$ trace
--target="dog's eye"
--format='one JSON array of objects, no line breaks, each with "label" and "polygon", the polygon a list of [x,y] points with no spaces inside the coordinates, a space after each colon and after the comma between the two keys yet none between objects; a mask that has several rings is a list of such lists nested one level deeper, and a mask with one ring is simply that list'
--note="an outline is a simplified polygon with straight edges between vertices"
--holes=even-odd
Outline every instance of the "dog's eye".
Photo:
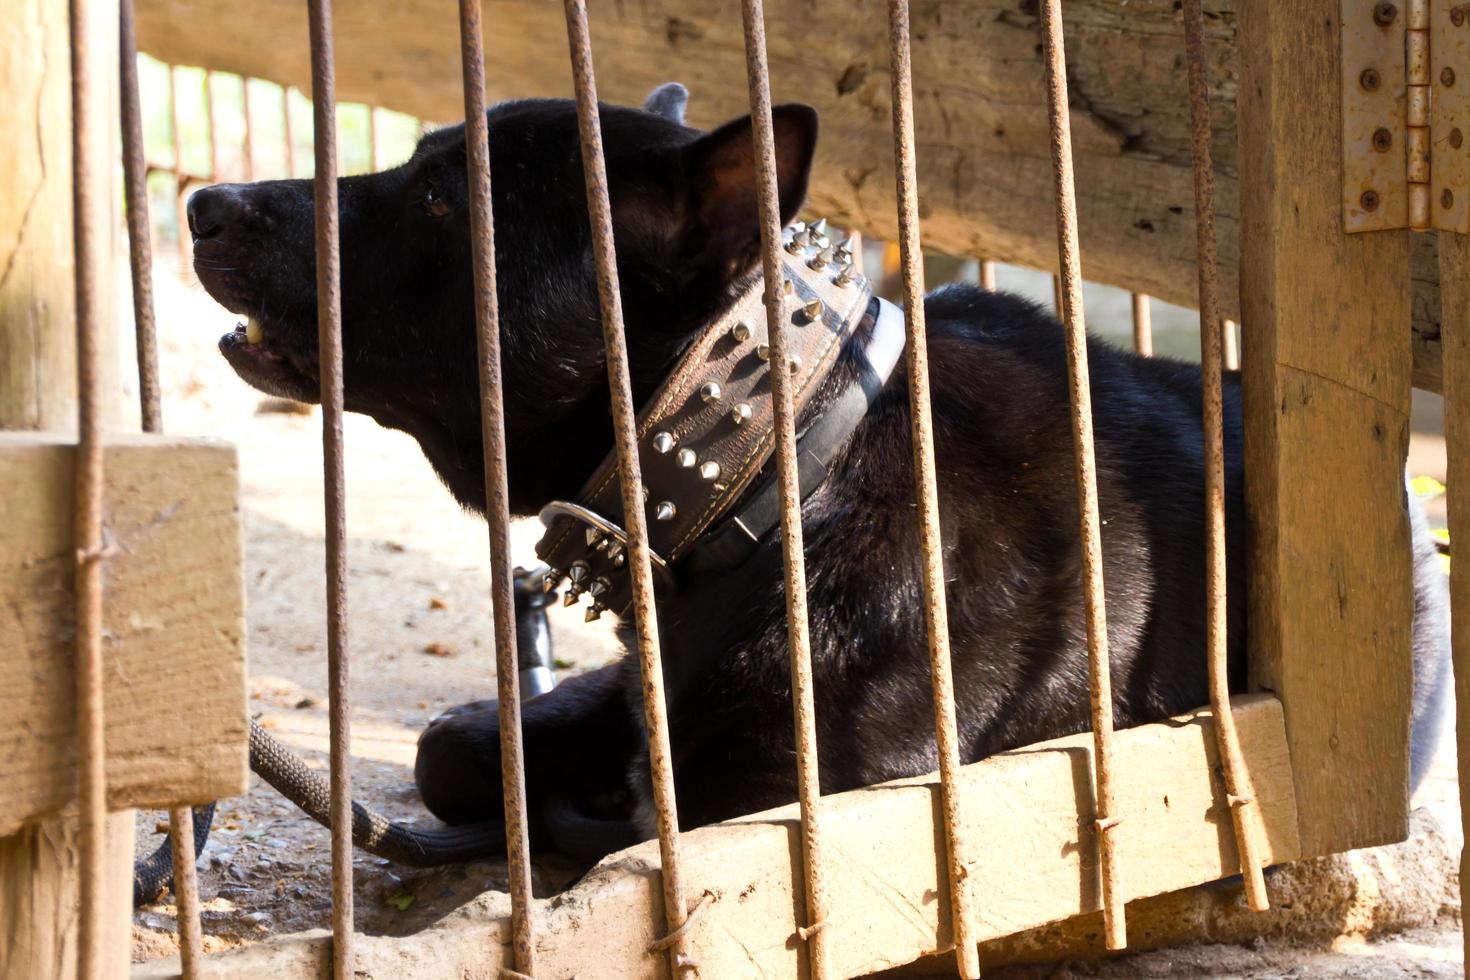
[{"label": "dog's eye", "polygon": [[444,217],[450,212],[450,205],[439,190],[433,187],[429,187],[421,201],[421,205],[428,214],[435,217]]}]

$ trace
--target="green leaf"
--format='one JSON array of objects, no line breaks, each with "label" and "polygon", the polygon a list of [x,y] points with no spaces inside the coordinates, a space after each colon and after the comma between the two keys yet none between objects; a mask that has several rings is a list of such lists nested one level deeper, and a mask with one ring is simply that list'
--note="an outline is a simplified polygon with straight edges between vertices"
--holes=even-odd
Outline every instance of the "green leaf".
[{"label": "green leaf", "polygon": [[415,896],[402,889],[400,889],[385,898],[385,902],[399,911],[405,911],[415,902]]},{"label": "green leaf", "polygon": [[1443,495],[1446,491],[1445,485],[1435,478],[1427,475],[1420,475],[1412,478],[1410,485],[1416,496],[1422,499],[1431,499]]}]

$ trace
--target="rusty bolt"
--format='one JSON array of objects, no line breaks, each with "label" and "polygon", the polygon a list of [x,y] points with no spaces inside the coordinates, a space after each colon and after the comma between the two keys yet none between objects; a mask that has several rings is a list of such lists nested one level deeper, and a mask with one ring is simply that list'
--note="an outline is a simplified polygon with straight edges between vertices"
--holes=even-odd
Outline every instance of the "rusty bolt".
[{"label": "rusty bolt", "polygon": [[1457,149],[1461,147],[1463,140],[1462,131],[1457,128],[1453,128],[1450,133],[1448,139],[1450,146]]},{"label": "rusty bolt", "polygon": [[1455,81],[1455,73],[1453,68],[1447,67],[1441,71],[1440,79],[1443,85],[1448,86],[1452,86]]},{"label": "rusty bolt", "polygon": [[1364,90],[1369,92],[1376,91],[1379,87],[1381,83],[1381,77],[1378,71],[1372,68],[1367,68],[1362,71],[1359,77],[1360,85]]},{"label": "rusty bolt", "polygon": [[1392,147],[1392,135],[1388,129],[1384,128],[1377,128],[1372,135],[1372,145],[1375,150],[1379,152],[1386,152]]},{"label": "rusty bolt", "polygon": [[1463,25],[1465,21],[1465,13],[1462,8],[1456,7],[1451,9],[1450,16],[1451,21],[1454,26],[1458,27]]},{"label": "rusty bolt", "polygon": [[1391,25],[1395,20],[1397,16],[1397,9],[1395,5],[1391,3],[1379,3],[1374,6],[1374,20],[1379,26],[1386,27]]},{"label": "rusty bolt", "polygon": [[1370,189],[1363,192],[1360,198],[1360,203],[1363,209],[1370,212],[1376,210],[1379,205],[1379,194],[1375,191]]},{"label": "rusty bolt", "polygon": [[1442,191],[1441,200],[1442,207],[1447,210],[1453,207],[1454,201],[1453,191],[1447,188]]}]

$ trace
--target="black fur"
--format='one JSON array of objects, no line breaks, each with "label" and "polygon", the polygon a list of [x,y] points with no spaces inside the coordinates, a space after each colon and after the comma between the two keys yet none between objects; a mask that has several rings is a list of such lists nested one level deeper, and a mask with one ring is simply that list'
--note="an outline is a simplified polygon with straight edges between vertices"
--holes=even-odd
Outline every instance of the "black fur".
[{"label": "black fur", "polygon": [[[960,734],[966,760],[1087,727],[1086,649],[1062,331],[1046,311],[1015,297],[953,285],[926,298],[942,528]],[[837,461],[835,473],[803,506],[823,791],[832,792],[936,768],[904,370],[900,368]],[[413,435],[456,499],[476,511],[484,507],[462,126],[428,135],[405,166],[341,182],[346,406]],[[551,498],[571,498],[612,444],[602,342],[573,105],[562,100],[497,105],[489,114],[512,510],[529,515]],[[1095,341],[1089,344],[1116,719],[1124,727],[1187,710],[1205,701],[1201,391],[1198,366],[1134,356]],[[704,135],[682,125],[683,89],[653,95],[649,111],[602,109],[635,396],[647,397],[700,326],[726,306],[753,273],[758,247],[748,119]],[[735,572],[686,577],[658,607],[681,823],[685,828],[790,801],[796,792],[780,547],[772,534],[750,562]],[[220,346],[244,378],[264,390],[313,401],[317,384],[310,183],[289,181],[203,189],[189,202],[199,277],[219,301],[262,322],[268,343],[251,348],[237,331]],[[596,855],[625,837],[559,833],[544,813],[564,812],[567,793],[586,811],[635,819],[648,834],[648,779],[636,661],[631,659],[569,682],[524,706],[525,746],[535,845]],[[443,717],[422,736],[416,779],[429,809],[450,822],[487,819],[502,812],[494,702],[478,702]],[[1234,375],[1225,382],[1231,688],[1243,689],[1246,636],[1240,392]],[[783,216],[790,221],[803,199],[816,136],[816,115],[801,106],[776,109]],[[1443,576],[1420,575],[1419,659],[1444,654]],[[854,372],[849,356],[808,411],[819,409]],[[1436,688],[1421,687],[1421,714],[1433,713]]]}]

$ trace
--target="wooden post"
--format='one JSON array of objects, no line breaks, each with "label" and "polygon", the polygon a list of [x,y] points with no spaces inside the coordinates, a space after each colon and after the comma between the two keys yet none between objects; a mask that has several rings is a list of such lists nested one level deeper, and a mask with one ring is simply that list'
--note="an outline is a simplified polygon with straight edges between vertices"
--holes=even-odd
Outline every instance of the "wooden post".
[{"label": "wooden post", "polygon": [[1302,853],[1312,855],[1403,839],[1407,832],[1407,787],[1413,597],[1404,483],[1410,389],[1410,350],[1404,332],[1410,320],[1409,237],[1402,231],[1345,235],[1341,216],[1339,0],[1277,0],[1240,6],[1241,83],[1239,89],[1241,228],[1240,299],[1249,357],[1244,364],[1246,484],[1251,544],[1250,645],[1252,685],[1274,691],[1284,706],[1299,812]]},{"label": "wooden post", "polygon": [[[0,429],[76,430],[76,372],[72,231],[71,128],[68,5],[64,0],[30,0],[0,18],[0,89],[14,96],[0,100],[0,128],[11,136],[0,144]],[[0,840],[0,980],[52,980],[76,975],[78,829],[72,816],[46,818]],[[133,810],[110,817],[108,854],[110,894],[103,969],[105,977],[126,976],[129,964]],[[99,84],[93,93],[100,159],[117,159],[117,21],[115,9],[98,3],[90,30]],[[106,323],[115,324],[113,234],[100,234],[103,273],[96,292]],[[104,356],[109,369],[106,396],[109,417],[116,419],[119,408],[116,330],[104,333]],[[116,228],[115,173],[99,167],[97,201],[108,202],[99,218]]]},{"label": "wooden post", "polygon": [[[1470,236],[1439,232],[1439,263],[1443,286],[1443,327],[1442,335],[1447,453],[1451,540],[1470,541]],[[1470,552],[1451,564],[1451,613],[1455,693],[1457,709],[1456,727],[1462,819],[1470,819]],[[1460,872],[1461,897],[1470,894],[1470,862],[1462,849]],[[1466,936],[1466,950],[1470,953],[1470,933]]]}]

